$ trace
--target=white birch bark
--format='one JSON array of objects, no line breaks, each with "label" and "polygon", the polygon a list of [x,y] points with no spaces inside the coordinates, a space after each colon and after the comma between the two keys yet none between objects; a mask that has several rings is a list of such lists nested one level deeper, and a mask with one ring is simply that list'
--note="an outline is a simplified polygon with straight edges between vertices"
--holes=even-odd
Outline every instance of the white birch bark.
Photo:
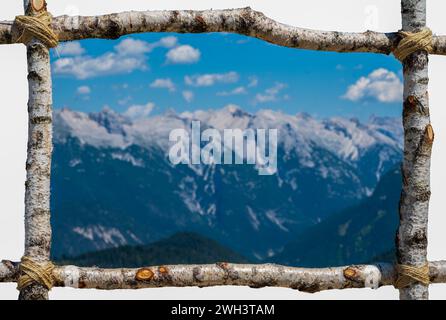
[{"label": "white birch bark", "polygon": [[19,275],[19,267],[20,263],[16,262],[12,262],[7,260],[2,260],[0,263],[0,283],[3,282],[17,282]]},{"label": "white birch bark", "polygon": [[[430,164],[431,152],[434,136],[430,122],[428,96],[428,54],[424,51],[417,51],[406,58],[403,63],[404,79],[404,106],[403,113],[404,139],[404,157],[402,169],[403,180],[400,204],[400,225],[397,235],[398,263],[406,265],[422,267],[427,261],[427,234],[428,212],[430,193]],[[426,26],[426,0],[402,0],[402,30],[415,32]],[[428,299],[428,287],[420,283],[416,283],[400,290],[400,299]]]},{"label": "white birch bark", "polygon": [[[60,16],[54,18],[52,26],[61,41],[67,41],[94,38],[115,39],[121,36],[134,33],[157,32],[200,33],[207,32],[231,32],[258,38],[282,46],[305,49],[341,52],[368,52],[390,54],[397,44],[399,39],[397,32],[383,33],[370,31],[359,33],[312,30],[285,25],[267,17],[263,13],[247,8],[239,9],[215,10],[194,11],[186,10],[127,12],[95,16]],[[13,30],[12,22],[2,22],[0,26],[0,43],[6,44],[11,43]],[[433,54],[446,54],[446,36],[434,36],[433,43]]]},{"label": "white birch bark", "polygon": [[324,290],[363,287],[379,287],[381,282],[387,284],[392,282],[393,269],[392,265],[362,266],[356,266],[320,269],[309,269],[289,267],[271,264],[257,265],[245,265],[225,263],[218,263],[206,265],[189,265],[161,266],[137,269],[115,269],[81,268],[67,266],[55,271],[56,283],[61,286],[66,286],[84,288],[92,288],[108,290],[113,289],[130,289],[164,287],[184,287],[193,286],[204,287],[225,285],[238,286],[248,286],[253,288],[270,287],[283,287],[312,293]]},{"label": "white birch bark", "polygon": [[[91,288],[106,290],[119,289],[132,289],[162,287],[178,287],[197,286],[202,287],[226,285],[247,286],[257,288],[271,286],[289,288],[311,293],[323,290],[366,287],[375,288],[394,284],[397,275],[393,265],[386,263],[382,263],[374,265],[358,265],[330,268],[323,268],[317,269],[289,267],[269,264],[257,265],[218,263],[205,265],[185,265],[155,266],[136,269],[114,269],[84,268],[73,266],[59,266],[54,269],[55,286],[60,287]],[[19,264],[3,260],[0,264],[0,282],[16,282],[19,274]],[[430,272],[431,283],[446,283],[446,261],[429,262]]]},{"label": "white birch bark", "polygon": [[[29,95],[28,108],[29,121],[28,128],[28,146],[26,166],[27,177],[25,195],[25,255],[38,262],[43,262],[49,260],[50,256],[51,233],[50,218],[50,184],[52,141],[52,88],[49,51],[39,40],[33,39],[27,46]],[[25,300],[48,299],[48,290],[37,282],[21,290],[19,298]],[[25,12],[29,15],[33,14],[29,0],[24,0]]]},{"label": "white birch bark", "polygon": [[13,22],[11,21],[0,21],[0,44],[11,44],[13,43],[12,34],[13,26]]}]

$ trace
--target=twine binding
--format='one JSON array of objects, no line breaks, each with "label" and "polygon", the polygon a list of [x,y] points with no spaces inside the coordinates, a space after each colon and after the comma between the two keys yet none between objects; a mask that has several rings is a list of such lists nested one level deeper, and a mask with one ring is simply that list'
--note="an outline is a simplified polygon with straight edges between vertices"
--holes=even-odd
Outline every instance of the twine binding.
[{"label": "twine binding", "polygon": [[401,289],[416,282],[418,282],[426,286],[430,285],[429,268],[428,262],[426,264],[420,267],[413,266],[407,265],[397,265],[396,267],[398,275],[398,278],[395,283],[395,286],[397,289]]},{"label": "twine binding", "polygon": [[31,258],[27,256],[23,256],[21,260],[20,269],[20,276],[17,282],[17,289],[21,290],[25,288],[34,283],[37,283],[43,286],[49,290],[53,287],[54,283],[53,271],[55,267],[52,262],[48,261],[41,263],[35,261]]},{"label": "twine binding", "polygon": [[432,31],[428,28],[423,28],[421,31],[412,33],[412,32],[399,31],[399,34],[402,38],[397,47],[393,51],[394,56],[399,60],[402,61],[408,56],[414,52],[421,50],[427,51],[429,53],[433,51],[432,42],[433,36]]},{"label": "twine binding", "polygon": [[22,15],[16,17],[14,23],[19,31],[19,35],[12,42],[18,43],[22,43],[27,44],[34,38],[40,41],[49,48],[55,48],[58,44],[58,37],[51,28],[52,18],[51,14],[45,11],[34,16],[30,16]]}]

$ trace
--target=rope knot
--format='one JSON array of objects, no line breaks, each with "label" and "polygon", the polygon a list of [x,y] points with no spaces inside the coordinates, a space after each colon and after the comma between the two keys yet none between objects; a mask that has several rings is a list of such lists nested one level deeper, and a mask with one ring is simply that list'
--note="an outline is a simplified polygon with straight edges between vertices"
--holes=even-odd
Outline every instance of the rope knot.
[{"label": "rope knot", "polygon": [[405,287],[416,282],[422,283],[423,285],[428,286],[430,283],[429,270],[429,266],[427,262],[426,264],[420,267],[405,265],[398,265],[396,266],[398,277],[395,283],[395,288],[400,289]]},{"label": "rope knot", "polygon": [[43,286],[49,290],[53,287],[54,283],[53,271],[55,267],[52,262],[48,261],[42,263],[34,261],[32,258],[25,256],[21,258],[20,271],[20,276],[18,280],[18,290],[21,290],[25,288],[34,283],[37,283]]},{"label": "rope knot", "polygon": [[411,32],[399,31],[399,35],[402,37],[397,47],[392,51],[395,57],[402,62],[408,56],[414,52],[420,50],[424,50],[428,52],[428,53],[432,52],[432,42],[433,36],[432,31],[428,28],[424,28],[418,32]]},{"label": "rope knot", "polygon": [[14,23],[18,31],[15,37],[14,42],[27,44],[34,38],[42,42],[46,47],[51,48],[58,46],[58,37],[51,28],[52,18],[51,14],[45,11],[41,13],[34,16],[30,16],[22,15],[16,17]]}]

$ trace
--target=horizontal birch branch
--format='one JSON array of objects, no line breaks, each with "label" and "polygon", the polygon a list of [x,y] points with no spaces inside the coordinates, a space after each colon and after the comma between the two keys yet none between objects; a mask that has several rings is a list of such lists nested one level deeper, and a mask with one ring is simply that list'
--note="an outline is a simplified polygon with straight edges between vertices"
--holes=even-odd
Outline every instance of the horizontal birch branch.
[{"label": "horizontal birch branch", "polygon": [[[147,267],[138,269],[116,269],[84,268],[73,266],[59,266],[54,269],[55,286],[60,287],[90,288],[107,290],[118,289],[131,289],[165,287],[189,287],[193,286],[204,287],[225,285],[257,287],[284,287],[312,293],[329,289],[362,288],[366,287],[375,288],[388,285],[393,285],[396,278],[396,273],[392,264],[384,263],[373,265],[355,265],[342,267],[324,268],[313,268],[315,269],[289,267],[271,264],[253,265],[243,264],[217,263],[204,265],[179,265]],[[16,282],[19,274],[19,263],[3,261],[0,264],[0,282]],[[430,272],[431,283],[446,283],[446,261],[429,262]]]},{"label": "horizontal birch branch", "polygon": [[[398,32],[382,33],[370,31],[359,33],[328,31],[320,31],[289,26],[278,22],[251,8],[195,11],[190,10],[150,11],[138,12],[134,11],[94,16],[60,16],[53,19],[52,26],[60,41],[78,40],[91,38],[116,39],[122,36],[135,33],[156,32],[194,33],[217,32],[224,32],[235,33],[257,38],[281,46],[304,49],[341,52],[366,52],[386,54],[390,54],[397,45],[400,39]],[[12,22],[0,22],[0,44],[11,44],[14,26]],[[446,55],[446,36],[434,36],[432,54]]]}]

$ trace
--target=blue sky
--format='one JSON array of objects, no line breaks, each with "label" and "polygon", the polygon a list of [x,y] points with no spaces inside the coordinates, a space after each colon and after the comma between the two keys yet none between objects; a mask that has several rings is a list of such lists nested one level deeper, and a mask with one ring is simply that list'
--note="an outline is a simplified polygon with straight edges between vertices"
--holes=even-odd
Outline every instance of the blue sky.
[{"label": "blue sky", "polygon": [[250,112],[262,109],[273,109],[292,114],[303,112],[322,118],[336,115],[366,119],[372,114],[382,116],[400,116],[402,87],[401,65],[395,58],[382,55],[358,53],[343,54],[291,49],[269,44],[260,40],[232,34],[180,34],[158,33],[127,36],[115,41],[105,40],[87,40],[65,44],[52,51],[54,106],[58,108],[65,107],[82,111],[97,111],[106,106],[123,113],[129,110],[146,110],[142,115],[160,113],[172,108],[178,112],[199,109],[221,108],[229,104],[235,104]]}]

